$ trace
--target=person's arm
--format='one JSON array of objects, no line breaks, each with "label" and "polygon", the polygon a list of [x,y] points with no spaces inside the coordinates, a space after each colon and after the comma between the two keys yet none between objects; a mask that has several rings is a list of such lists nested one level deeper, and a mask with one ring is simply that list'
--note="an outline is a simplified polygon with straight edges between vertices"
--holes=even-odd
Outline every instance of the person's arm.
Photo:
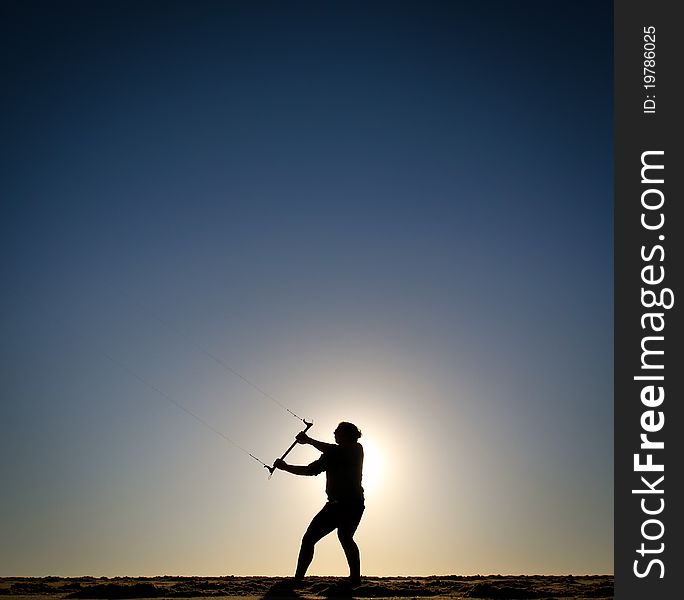
[{"label": "person's arm", "polygon": [[318,475],[321,471],[314,463],[307,465],[290,465],[281,459],[277,459],[274,463],[274,467],[296,475],[309,476]]},{"label": "person's arm", "polygon": [[316,440],[310,437],[304,432],[300,432],[296,437],[296,440],[301,444],[307,444],[311,445],[321,452],[324,452],[336,445]]}]

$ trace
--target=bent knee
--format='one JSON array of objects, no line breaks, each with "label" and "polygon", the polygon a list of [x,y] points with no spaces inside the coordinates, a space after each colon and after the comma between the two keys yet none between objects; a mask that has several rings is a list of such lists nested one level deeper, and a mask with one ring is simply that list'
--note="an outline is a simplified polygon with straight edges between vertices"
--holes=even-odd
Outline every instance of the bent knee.
[{"label": "bent knee", "polygon": [[355,543],[353,537],[353,532],[346,531],[342,531],[338,530],[337,535],[340,542],[344,544],[353,544]]},{"label": "bent knee", "polygon": [[303,536],[301,542],[302,546],[312,546],[316,544],[322,537],[313,532],[306,532]]}]

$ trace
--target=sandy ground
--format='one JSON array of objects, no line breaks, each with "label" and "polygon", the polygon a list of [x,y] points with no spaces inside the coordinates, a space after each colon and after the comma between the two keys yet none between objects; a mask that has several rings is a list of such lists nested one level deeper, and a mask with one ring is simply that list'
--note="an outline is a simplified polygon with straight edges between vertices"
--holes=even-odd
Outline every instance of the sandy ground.
[{"label": "sandy ground", "polygon": [[308,577],[304,583],[297,584],[286,578],[254,577],[227,577],[205,578],[200,577],[102,578],[85,577],[77,578],[0,578],[0,595],[12,600],[58,600],[75,598],[124,600],[134,598],[240,598],[244,600],[287,598],[421,598],[425,597],[474,598],[505,600],[535,599],[546,600],[575,600],[591,598],[613,598],[613,576],[503,576],[499,575],[481,576],[462,576],[450,575],[426,577],[364,577],[361,585],[350,586],[342,578],[324,577]]}]

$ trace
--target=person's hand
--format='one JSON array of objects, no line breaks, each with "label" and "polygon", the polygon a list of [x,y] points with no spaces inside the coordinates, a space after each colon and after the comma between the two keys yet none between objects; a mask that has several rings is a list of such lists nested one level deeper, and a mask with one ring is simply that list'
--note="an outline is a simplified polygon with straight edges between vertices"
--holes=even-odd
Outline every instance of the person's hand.
[{"label": "person's hand", "polygon": [[309,436],[303,431],[297,434],[295,439],[298,443],[303,444],[307,444],[310,440]]},{"label": "person's hand", "polygon": [[282,459],[279,458],[275,460],[274,465],[273,465],[275,469],[279,469],[283,470],[286,465],[286,462]]}]

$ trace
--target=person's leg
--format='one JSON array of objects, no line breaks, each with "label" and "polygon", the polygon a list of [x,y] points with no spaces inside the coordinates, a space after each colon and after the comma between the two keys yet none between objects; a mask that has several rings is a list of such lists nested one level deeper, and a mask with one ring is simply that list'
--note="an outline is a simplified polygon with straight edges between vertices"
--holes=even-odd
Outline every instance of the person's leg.
[{"label": "person's leg", "polygon": [[315,544],[326,535],[333,531],[337,525],[334,511],[331,504],[326,504],[323,508],[312,520],[302,539],[295,575],[295,579],[300,580],[304,578],[305,574],[313,559]]},{"label": "person's leg", "polygon": [[344,551],[349,567],[350,573],[349,577],[352,582],[356,582],[360,581],[360,553],[357,545],[352,535],[340,528],[338,531],[338,537]]},{"label": "person's leg", "polygon": [[364,510],[364,506],[353,505],[344,508],[344,512],[341,516],[337,534],[348,563],[350,572],[350,581],[356,583],[360,582],[360,555],[358,547],[353,538],[355,532],[360,522]]}]

